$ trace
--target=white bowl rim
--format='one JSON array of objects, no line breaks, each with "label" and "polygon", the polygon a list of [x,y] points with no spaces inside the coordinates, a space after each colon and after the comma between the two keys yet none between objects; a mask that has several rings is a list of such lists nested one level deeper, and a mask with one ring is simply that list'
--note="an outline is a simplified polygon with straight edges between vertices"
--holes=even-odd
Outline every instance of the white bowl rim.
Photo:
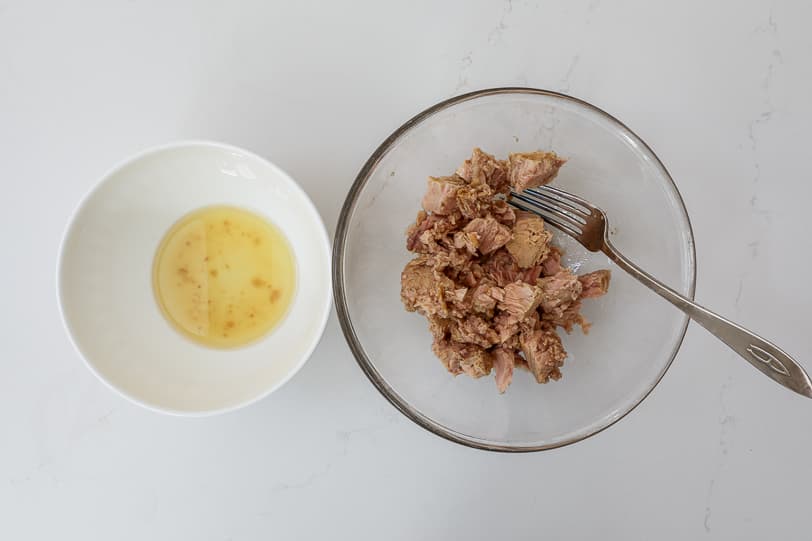
[{"label": "white bowl rim", "polygon": [[442,438],[472,448],[495,452],[518,453],[542,451],[567,446],[584,440],[609,428],[635,410],[651,393],[658,385],[672,364],[684,340],[690,319],[687,315],[683,318],[681,331],[669,359],[645,393],[623,413],[589,432],[549,444],[533,445],[515,445],[495,443],[462,433],[437,422],[413,407],[389,386],[368,357],[357,336],[350,317],[344,284],[344,247],[347,239],[349,224],[358,198],[373,170],[386,154],[392,145],[413,128],[440,111],[461,103],[479,98],[504,94],[521,94],[551,97],[577,105],[601,116],[629,135],[652,156],[674,193],[687,227],[688,245],[689,288],[686,296],[693,301],[695,293],[697,268],[695,243],[692,224],[679,189],[665,166],[650,146],[624,123],[602,109],[584,100],[563,93],[537,88],[512,86],[481,89],[448,98],[416,114],[391,133],[375,150],[361,168],[350,188],[340,213],[333,244],[332,273],[333,295],[339,322],[346,340],[360,368],[375,387],[396,409],[416,424]]},{"label": "white bowl rim", "polygon": [[267,159],[251,151],[226,143],[216,141],[199,139],[184,139],[150,147],[123,159],[106,171],[83,196],[70,214],[59,244],[56,268],[56,292],[58,309],[63,326],[74,349],[90,372],[94,374],[105,386],[132,403],[154,412],[181,417],[208,417],[233,412],[259,402],[284,385],[297,374],[312,355],[322,338],[328,321],[332,306],[332,295],[331,288],[327,288],[327,294],[324,300],[317,333],[314,339],[294,368],[284,377],[263,392],[249,399],[226,407],[209,410],[185,411],[159,407],[141,400],[116,386],[100,373],[78,345],[63,306],[62,273],[65,245],[72,232],[77,217],[94,194],[124,168],[147,157],[169,150],[193,147],[209,147],[238,153],[257,160],[279,174],[280,178],[293,190],[303,197],[304,205],[309,208],[317,219],[322,248],[326,251],[328,267],[325,274],[330,277],[331,253],[331,242],[321,215],[312,200],[297,182],[283,169]]}]

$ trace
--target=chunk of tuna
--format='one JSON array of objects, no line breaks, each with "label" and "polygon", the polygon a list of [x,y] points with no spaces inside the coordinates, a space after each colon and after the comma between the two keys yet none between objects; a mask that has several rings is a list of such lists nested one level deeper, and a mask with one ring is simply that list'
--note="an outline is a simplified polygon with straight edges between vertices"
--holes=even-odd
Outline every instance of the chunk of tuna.
[{"label": "chunk of tuna", "polygon": [[485,184],[480,184],[476,185],[466,185],[460,188],[457,192],[457,207],[460,212],[465,218],[472,219],[481,216],[488,212],[491,207],[493,200],[493,191]]},{"label": "chunk of tuna", "polygon": [[544,313],[548,313],[558,316],[569,306],[578,299],[582,291],[582,285],[577,276],[567,269],[563,269],[553,276],[543,278],[538,281],[538,286],[542,289],[542,294],[540,303],[541,309]]},{"label": "chunk of tuna", "polygon": [[541,266],[537,265],[526,269],[520,269],[512,255],[504,248],[494,252],[483,264],[482,268],[483,274],[502,287],[510,283],[520,280],[527,282],[531,284],[535,284],[541,273]]},{"label": "chunk of tuna", "polygon": [[512,256],[505,250],[499,250],[492,254],[483,264],[483,273],[501,287],[503,287],[512,282],[516,281],[518,272],[518,268]]},{"label": "chunk of tuna", "polygon": [[495,376],[496,385],[500,394],[505,392],[512,381],[513,374],[517,356],[513,349],[501,347],[497,347],[492,351],[493,365]]},{"label": "chunk of tuna", "polygon": [[457,169],[456,174],[472,184],[486,184],[495,192],[505,192],[509,189],[507,178],[507,163],[502,160],[498,160],[493,156],[485,152],[478,148],[474,148],[471,158],[465,160],[463,164]]},{"label": "chunk of tuna", "polygon": [[525,282],[533,284],[536,283],[541,274],[542,269],[541,265],[537,265],[524,269],[520,269],[517,278]]},{"label": "chunk of tuna", "polygon": [[453,241],[455,248],[465,250],[472,255],[476,253],[479,246],[479,235],[474,232],[456,231],[453,236]]},{"label": "chunk of tuna", "polygon": [[497,302],[504,299],[504,290],[494,285],[487,283],[482,283],[475,288],[472,292],[472,308],[474,311],[492,316],[493,312],[496,307]]},{"label": "chunk of tuna", "polygon": [[463,231],[467,233],[475,233],[478,240],[478,248],[481,254],[488,254],[500,248],[510,241],[512,236],[510,229],[489,215],[483,218],[476,218],[470,221],[465,227]]},{"label": "chunk of tuna", "polygon": [[[499,340],[503,345],[509,345],[508,342],[510,338],[518,334],[520,329],[519,326],[520,318],[508,312],[500,312],[495,315],[493,320],[494,328],[498,334]],[[509,344],[512,345],[519,345],[517,344]]]},{"label": "chunk of tuna", "polygon": [[508,164],[509,183],[515,190],[520,192],[526,189],[540,186],[552,182],[559,170],[567,161],[559,157],[553,152],[544,152],[540,151],[526,153],[513,153],[509,155]]},{"label": "chunk of tuna", "polygon": [[535,214],[519,211],[517,215],[512,238],[506,245],[507,249],[514,258],[520,268],[528,268],[539,264],[549,253],[548,245],[552,237],[551,233],[545,229],[543,220]]},{"label": "chunk of tuna", "polygon": [[578,278],[582,286],[580,298],[595,298],[604,295],[608,289],[611,276],[610,271],[605,269],[591,272],[580,276]]},{"label": "chunk of tuna", "polygon": [[448,311],[446,300],[446,292],[456,289],[454,282],[441,274],[434,271],[429,257],[419,256],[407,264],[401,275],[401,299],[407,311],[416,311],[427,316],[432,315],[448,316]]},{"label": "chunk of tuna", "polygon": [[499,342],[499,338],[497,332],[490,326],[488,321],[476,314],[470,314],[462,318],[455,319],[450,330],[451,337],[454,341],[467,344],[474,344],[484,348],[487,348]]},{"label": "chunk of tuna", "polygon": [[462,303],[465,299],[468,288],[462,287],[464,288],[448,289],[444,291],[444,296],[445,300],[454,303]]},{"label": "chunk of tuna", "polygon": [[516,212],[505,200],[497,199],[491,203],[490,211],[494,218],[501,223],[510,227],[514,225],[516,218]]},{"label": "chunk of tuna", "polygon": [[422,200],[422,206],[425,211],[444,215],[452,213],[457,207],[457,192],[460,187],[464,185],[464,181],[456,175],[445,177],[429,177],[427,183],[427,189]]},{"label": "chunk of tuna", "polygon": [[575,325],[579,325],[584,334],[588,334],[589,329],[591,325],[580,313],[581,306],[581,301],[577,300],[562,310],[556,312],[542,313],[542,320],[556,326],[561,327],[569,334],[574,329]]},{"label": "chunk of tuna", "polygon": [[455,376],[463,372],[461,365],[462,358],[460,354],[461,345],[455,343],[448,339],[435,337],[432,346],[432,350],[449,372]]},{"label": "chunk of tuna", "polygon": [[547,257],[541,262],[542,270],[542,274],[545,276],[553,276],[562,270],[561,263],[561,252],[559,248],[551,245]]},{"label": "chunk of tuna", "polygon": [[498,303],[498,308],[522,319],[535,311],[542,299],[542,288],[521,281],[517,281],[504,286],[504,300]]},{"label": "chunk of tuna", "polygon": [[567,355],[555,330],[542,326],[531,330],[523,330],[519,337],[521,348],[530,370],[538,383],[547,383],[550,379],[558,380],[561,376],[560,368]]},{"label": "chunk of tuna", "polygon": [[475,261],[471,261],[457,268],[457,271],[453,277],[458,283],[467,287],[472,288],[476,286],[484,276],[484,273],[480,264]]},{"label": "chunk of tuna", "polygon": [[438,246],[438,251],[425,255],[428,263],[431,264],[435,272],[442,273],[453,279],[455,274],[461,269],[465,268],[472,263],[471,254],[465,250],[457,250],[453,248],[453,244],[449,247],[444,243]]},{"label": "chunk of tuna", "polygon": [[478,378],[490,374],[493,366],[493,359],[490,353],[484,349],[475,345],[458,343],[452,340],[435,338],[432,347],[433,352],[441,361],[448,371],[454,375],[465,373],[471,377]]},{"label": "chunk of tuna", "polygon": [[420,210],[415,221],[408,229],[406,246],[409,251],[420,253],[433,253],[447,249],[446,245],[454,243],[448,239],[449,234],[460,227],[459,219],[461,218],[459,214],[446,215],[430,214]]},{"label": "chunk of tuna", "polygon": [[432,223],[428,221],[429,215],[421,209],[417,214],[415,221],[408,227],[406,234],[406,247],[408,251],[416,252],[421,234],[432,227]]},{"label": "chunk of tuna", "polygon": [[427,318],[429,322],[429,329],[433,337],[437,339],[446,339],[450,334],[451,320],[437,316],[428,316]]},{"label": "chunk of tuna", "polygon": [[479,378],[490,374],[493,366],[493,359],[491,354],[483,348],[475,346],[467,345],[461,353],[462,359],[460,365],[464,373],[473,378]]}]

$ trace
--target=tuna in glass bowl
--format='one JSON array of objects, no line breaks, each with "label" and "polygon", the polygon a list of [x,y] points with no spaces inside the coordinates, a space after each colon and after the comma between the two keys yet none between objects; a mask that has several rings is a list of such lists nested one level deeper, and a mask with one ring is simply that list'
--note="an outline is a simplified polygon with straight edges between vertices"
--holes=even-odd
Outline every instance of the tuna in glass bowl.
[{"label": "tuna in glass bowl", "polygon": [[585,302],[581,313],[593,324],[587,336],[577,328],[570,334],[560,331],[567,354],[560,380],[538,385],[531,374],[517,370],[507,393],[498,393],[493,377],[452,376],[431,351],[432,337],[425,317],[405,310],[400,297],[401,271],[414,254],[406,250],[406,229],[416,219],[428,176],[451,175],[477,146],[501,159],[513,152],[551,150],[568,160],[552,184],[581,196],[604,209],[609,217],[612,241],[620,251],[684,295],[693,298],[695,279],[695,253],[690,221],[676,185],[654,152],[620,121],[582,100],[548,91],[526,88],[496,88],[469,93],[441,102],[410,119],[381,144],[364,165],[351,188],[340,215],[334,247],[333,282],[337,309],[343,332],[362,370],[389,402],[418,425],[448,440],[486,450],[517,452],[550,449],[579,441],[609,427],[639,405],[659,382],[674,359],[686,331],[688,318],[613,265],[604,254],[588,252],[573,240],[552,228],[554,244],[563,250],[562,264],[579,273],[605,268],[612,271],[612,283],[606,296]]}]

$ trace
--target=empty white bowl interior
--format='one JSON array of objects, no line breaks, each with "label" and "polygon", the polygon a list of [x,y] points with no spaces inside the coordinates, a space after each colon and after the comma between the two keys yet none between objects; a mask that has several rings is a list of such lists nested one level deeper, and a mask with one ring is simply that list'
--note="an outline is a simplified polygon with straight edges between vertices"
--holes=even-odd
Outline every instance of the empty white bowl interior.
[{"label": "empty white bowl interior", "polygon": [[[304,363],[321,336],[330,305],[329,243],[319,215],[303,191],[282,171],[255,155],[228,146],[209,143],[190,143],[169,146],[143,154],[110,173],[81,203],[66,234],[60,259],[59,294],[63,315],[73,341],[93,371],[114,388],[140,404],[165,412],[197,414],[227,410],[252,402],[280,386]],[[163,236],[178,219],[192,210],[213,205],[231,205],[247,209],[271,221],[285,233],[296,259],[298,287],[286,318],[265,338],[245,347],[226,350],[207,349],[183,337],[167,322],[156,303],[151,280],[153,258]]]},{"label": "empty white bowl interior", "polygon": [[613,265],[604,254],[588,252],[571,239],[556,232],[555,242],[566,250],[564,262],[580,272],[609,267],[613,272],[610,292],[603,298],[585,301],[583,313],[594,325],[586,337],[578,330],[562,337],[568,353],[562,380],[539,386],[528,373],[517,371],[507,394],[498,395],[492,376],[477,380],[449,375],[430,350],[431,338],[424,317],[404,311],[399,295],[401,269],[412,256],[404,247],[405,229],[415,219],[428,175],[450,175],[476,146],[503,158],[510,152],[550,148],[569,159],[554,184],[590,200],[608,212],[614,242],[621,251],[657,277],[684,294],[692,294],[694,265],[690,226],[676,190],[658,160],[632,134],[598,112],[573,101],[551,96],[517,94],[488,96],[453,105],[418,124],[392,146],[375,167],[361,191],[349,219],[343,266],[348,313],[361,348],[395,399],[435,426],[467,441],[521,448],[555,445],[576,440],[605,427],[631,409],[650,391],[665,371],[684,334],[686,317]]}]

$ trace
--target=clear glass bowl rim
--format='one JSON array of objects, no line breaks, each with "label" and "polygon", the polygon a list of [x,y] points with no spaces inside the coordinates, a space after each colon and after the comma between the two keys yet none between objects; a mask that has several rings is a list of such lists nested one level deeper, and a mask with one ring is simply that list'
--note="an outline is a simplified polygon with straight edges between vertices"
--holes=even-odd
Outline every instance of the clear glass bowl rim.
[{"label": "clear glass bowl rim", "polygon": [[679,208],[685,219],[689,244],[690,279],[688,297],[693,300],[696,286],[696,255],[693,228],[682,197],[675,182],[659,158],[644,140],[618,119],[589,102],[559,92],[529,87],[495,87],[478,90],[448,98],[420,112],[404,123],[382,142],[363,165],[351,187],[340,212],[333,244],[332,273],[334,300],[340,325],[348,345],[361,369],[378,391],[398,410],[417,425],[447,440],[476,449],[500,452],[534,452],[563,447],[586,439],[605,430],[624,418],[645,400],[666,374],[682,344],[690,321],[688,317],[684,318],[680,335],[663,370],[643,396],[621,415],[602,426],[597,426],[593,431],[551,444],[537,445],[519,445],[499,444],[462,434],[442,425],[415,409],[392,389],[382,377],[366,354],[355,332],[349,313],[344,285],[344,256],[349,224],[358,198],[375,167],[397,141],[413,128],[437,113],[458,104],[484,97],[505,94],[520,94],[539,95],[571,102],[606,118],[620,130],[628,133],[653,157],[676,195]]}]

